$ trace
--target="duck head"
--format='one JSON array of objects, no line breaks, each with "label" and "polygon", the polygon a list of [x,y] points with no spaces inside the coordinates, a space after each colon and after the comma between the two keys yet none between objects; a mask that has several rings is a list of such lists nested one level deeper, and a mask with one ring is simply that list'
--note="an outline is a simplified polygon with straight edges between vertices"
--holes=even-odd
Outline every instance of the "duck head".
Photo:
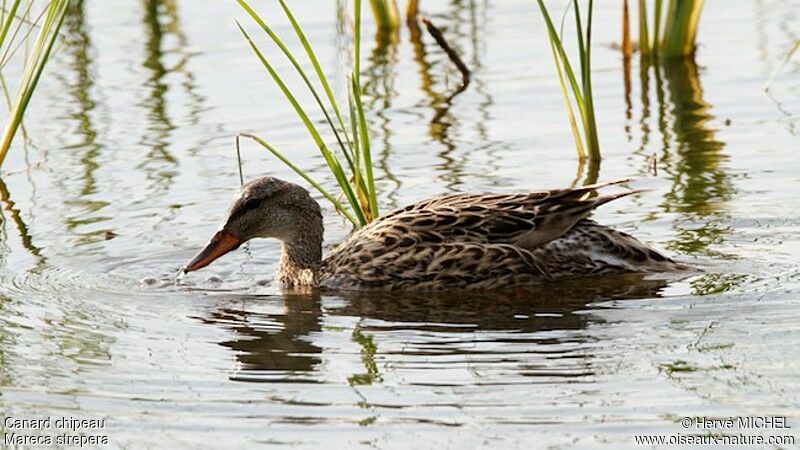
[{"label": "duck head", "polygon": [[307,190],[298,185],[271,177],[262,177],[249,182],[240,188],[233,201],[221,226],[208,243],[184,268],[184,274],[203,268],[225,254],[236,249],[243,243],[254,238],[275,238],[281,240],[285,246],[282,261],[288,257],[292,261],[304,264],[320,264],[323,225],[320,207]]}]

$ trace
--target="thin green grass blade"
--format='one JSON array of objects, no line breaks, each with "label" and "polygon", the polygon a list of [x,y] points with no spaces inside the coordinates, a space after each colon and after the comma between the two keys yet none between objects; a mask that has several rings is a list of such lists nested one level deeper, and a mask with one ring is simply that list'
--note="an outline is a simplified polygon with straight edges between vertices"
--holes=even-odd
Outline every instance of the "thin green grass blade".
[{"label": "thin green grass blade", "polygon": [[0,46],[4,45],[6,36],[9,30],[14,19],[21,0],[14,0],[8,12],[4,17],[2,28],[0,31]]},{"label": "thin green grass blade", "polygon": [[542,0],[537,0],[539,6],[546,23],[550,40],[554,42],[556,50],[561,59],[563,67],[579,109],[583,109],[584,101],[580,88],[571,65],[564,49],[561,39],[560,39],[549,14]]},{"label": "thin green grass blade", "polygon": [[587,60],[587,51],[583,36],[583,28],[579,6],[577,0],[573,0],[573,8],[576,24],[576,30],[581,79],[581,92],[584,103],[579,105],[579,110],[583,127],[585,143],[587,149],[590,157],[594,158],[590,136],[592,126],[592,122],[590,102],[591,101],[590,90],[589,64]]},{"label": "thin green grass blade", "polygon": [[45,66],[49,58],[65,16],[68,0],[53,0],[47,7],[47,13],[41,27],[32,51],[28,56],[22,80],[18,92],[16,101],[12,110],[7,124],[0,139],[0,167],[6,156],[17,130],[21,124],[22,118],[33,95]]},{"label": "thin green grass blade", "polygon": [[650,55],[650,49],[648,23],[648,19],[646,7],[646,0],[639,0],[638,14],[639,28],[639,44],[640,54],[643,59]]},{"label": "thin green grass blade", "polygon": [[283,53],[287,58],[301,77],[316,101],[335,137],[348,163],[352,166],[352,162],[348,150],[341,137],[318,93],[305,72],[296,59],[277,35],[261,18],[250,6],[245,0],[236,0],[239,4],[250,16],[267,34]]},{"label": "thin green grass blade", "polygon": [[[561,39],[556,31],[549,13],[542,0],[537,0],[538,5],[546,24],[556,66],[556,70],[564,99],[579,158],[584,158],[588,155],[592,159],[599,159],[600,155],[593,101],[591,81],[591,24],[593,17],[593,0],[589,0],[588,7],[586,33],[584,38],[582,18],[577,0],[571,2],[576,23],[580,69],[580,84],[577,80]],[[583,134],[579,130],[565,81],[565,74],[580,117]]]},{"label": "thin green grass blade", "polygon": [[[27,21],[17,17],[17,24],[11,36],[4,39],[8,39],[8,44],[3,52],[2,57],[0,57],[0,69],[2,69],[5,65],[21,46],[26,43],[28,38],[42,18],[47,13],[48,9],[44,8],[34,22],[29,24],[28,28],[24,35],[19,41],[16,46],[13,45],[22,27]],[[28,17],[34,2],[29,2],[26,7],[22,17]]]},{"label": "thin green grass blade", "polygon": [[399,26],[399,14],[397,10],[396,2],[393,0],[370,0],[370,2],[376,23],[381,30],[396,30]]},{"label": "thin green grass blade", "polygon": [[304,171],[294,164],[280,152],[258,136],[247,133],[241,133],[240,136],[250,138],[265,148],[277,158],[289,167],[310,184],[328,200],[334,205],[336,209],[342,213],[352,224],[357,226],[359,223],[346,209],[342,204]]},{"label": "thin green grass blade", "polygon": [[357,115],[354,104],[355,100],[355,96],[352,90],[352,84],[349,84],[348,89],[348,105],[351,130],[352,134],[355,138],[353,141],[353,150],[356,169],[353,175],[356,184],[361,189],[362,185],[365,191],[366,187],[363,183],[363,178],[361,175],[361,155],[357,121]]},{"label": "thin green grass blade", "polygon": [[363,225],[367,222],[359,208],[358,201],[345,175],[341,165],[336,157],[327,147],[310,118],[280,77],[255,44],[249,35],[237,21],[237,25],[255,53],[285,96],[290,102],[301,119],[314,140],[327,164],[336,178],[346,197],[347,197],[360,221]]},{"label": "thin green grass blade", "polygon": [[654,9],[654,30],[652,43],[651,47],[653,55],[657,57],[659,55],[660,51],[662,37],[661,32],[661,24],[662,16],[663,0],[655,0]]},{"label": "thin green grass blade", "polygon": [[[365,178],[362,173],[362,164],[363,166],[361,147],[361,136],[359,135],[358,116],[355,104],[357,100],[353,90],[352,82],[348,84],[348,103],[351,131],[354,137],[353,144],[353,152],[356,169],[352,175],[360,200],[363,198],[365,208],[369,210],[370,204],[369,200],[370,190],[365,182]],[[369,214],[364,214],[370,219],[376,217]]]},{"label": "thin green grass blade", "polygon": [[283,0],[278,0],[292,26],[297,36],[305,50],[309,59],[314,67],[315,71],[341,127],[349,147],[350,141],[345,124],[336,100],[325,75],[313,49],[304,32]]},{"label": "thin green grass blade", "polygon": [[360,88],[357,74],[353,73],[351,77],[355,98],[354,102],[357,114],[357,118],[361,151],[363,162],[365,169],[366,181],[368,189],[367,196],[369,201],[371,216],[373,218],[378,217],[379,213],[378,209],[372,165],[371,151],[370,147],[367,124],[363,108],[363,103],[360,96]]},{"label": "thin green grass blade", "polygon": [[563,98],[568,115],[568,117],[575,142],[579,160],[582,160],[586,158],[586,154],[584,149],[580,132],[576,120],[565,82],[563,72],[555,46],[554,42],[550,41],[555,66]]},{"label": "thin green grass blade", "polygon": [[353,140],[360,140],[359,149],[366,171],[367,194],[373,219],[378,216],[378,209],[372,167],[371,155],[369,144],[368,130],[366,120],[364,116],[363,105],[361,97],[360,74],[361,36],[361,25],[362,9],[361,0],[354,0],[354,68],[351,76],[352,82],[352,88],[354,92],[354,104],[359,117],[355,118],[358,125],[359,136],[353,136]]},{"label": "thin green grass blade", "polygon": [[360,45],[361,38],[360,34],[361,26],[361,0],[355,0],[354,3],[354,67],[353,71],[360,77]]},{"label": "thin green grass blade", "polygon": [[666,21],[661,46],[662,56],[669,57],[676,57],[689,55],[694,52],[695,44],[695,39],[704,0],[670,0],[666,12]]},{"label": "thin green grass blade", "polygon": [[587,151],[591,159],[600,159],[600,152],[599,145],[593,100],[593,93],[591,79],[591,44],[593,13],[593,0],[589,0],[588,4],[585,57],[584,58],[585,64],[584,73],[585,71],[584,95],[587,120],[587,128],[585,129],[587,141]]},{"label": "thin green grass blade", "polygon": [[572,4],[576,23],[576,31],[578,46],[578,53],[580,58],[581,76],[581,82],[585,89],[586,82],[587,78],[585,68],[586,68],[585,55],[585,48],[583,36],[583,28],[581,18],[579,5],[577,0],[573,0]]},{"label": "thin green grass blade", "polygon": [[779,66],[771,75],[769,79],[763,88],[766,91],[768,91],[772,83],[778,74],[788,63],[791,59],[793,55],[800,47],[800,39],[797,39],[792,47],[784,58]]}]

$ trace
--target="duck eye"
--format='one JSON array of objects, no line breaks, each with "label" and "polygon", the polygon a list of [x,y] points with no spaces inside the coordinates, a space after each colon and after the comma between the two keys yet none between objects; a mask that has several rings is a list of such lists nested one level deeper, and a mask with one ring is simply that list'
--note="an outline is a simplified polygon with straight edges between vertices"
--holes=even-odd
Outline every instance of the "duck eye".
[{"label": "duck eye", "polygon": [[251,211],[258,208],[261,205],[262,201],[261,199],[251,198],[245,202],[244,209],[248,211]]}]

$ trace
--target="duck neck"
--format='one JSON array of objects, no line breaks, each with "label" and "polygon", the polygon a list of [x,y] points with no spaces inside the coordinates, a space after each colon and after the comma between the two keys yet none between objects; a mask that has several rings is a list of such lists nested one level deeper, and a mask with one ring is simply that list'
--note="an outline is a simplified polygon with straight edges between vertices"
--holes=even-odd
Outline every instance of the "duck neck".
[{"label": "duck neck", "polygon": [[278,269],[278,280],[281,284],[289,286],[316,286],[318,283],[318,276],[321,263],[322,233],[320,229],[319,236],[305,236],[301,239],[290,239],[283,242],[282,252]]}]

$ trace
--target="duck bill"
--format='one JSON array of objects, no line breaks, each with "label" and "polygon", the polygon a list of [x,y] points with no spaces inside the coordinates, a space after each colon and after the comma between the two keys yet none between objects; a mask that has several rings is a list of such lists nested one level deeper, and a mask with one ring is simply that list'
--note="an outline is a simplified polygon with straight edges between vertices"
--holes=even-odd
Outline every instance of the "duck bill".
[{"label": "duck bill", "polygon": [[184,269],[184,273],[186,273],[200,269],[207,266],[218,258],[231,251],[236,249],[241,245],[242,241],[234,236],[224,231],[218,231],[212,238],[205,248],[201,251],[188,263]]}]

